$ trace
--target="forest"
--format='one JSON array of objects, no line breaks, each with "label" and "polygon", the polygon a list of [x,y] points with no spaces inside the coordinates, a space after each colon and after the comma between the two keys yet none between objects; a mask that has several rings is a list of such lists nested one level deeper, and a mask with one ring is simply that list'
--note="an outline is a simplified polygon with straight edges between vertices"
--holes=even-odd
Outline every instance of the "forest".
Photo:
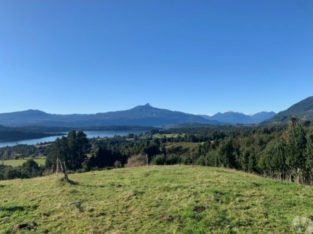
[{"label": "forest", "polygon": [[50,145],[41,147],[25,146],[8,147],[0,150],[0,157],[4,159],[11,155],[23,156],[46,155],[46,163],[44,167],[39,166],[34,160],[30,159],[21,166],[13,167],[1,165],[0,179],[27,178],[54,173],[58,170],[65,170],[69,173],[103,169],[110,169],[118,167],[126,167],[150,165],[169,165],[180,164],[230,168],[281,180],[304,184],[313,184],[313,125],[308,122],[303,123],[292,117],[287,125],[265,126],[217,126],[188,126],[174,129],[160,130],[155,129],[145,134],[137,135],[131,134],[126,137],[102,138],[88,140],[83,131],[70,131],[67,136],[58,139]]}]

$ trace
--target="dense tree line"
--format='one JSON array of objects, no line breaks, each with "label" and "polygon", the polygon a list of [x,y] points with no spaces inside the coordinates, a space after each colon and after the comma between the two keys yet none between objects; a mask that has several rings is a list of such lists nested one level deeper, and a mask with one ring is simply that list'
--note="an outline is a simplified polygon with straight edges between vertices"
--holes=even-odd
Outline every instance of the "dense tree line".
[{"label": "dense tree line", "polygon": [[[287,129],[279,127],[269,128],[244,129],[244,131],[230,132],[223,137],[199,145],[198,152],[193,152],[193,160],[189,163],[209,166],[233,168],[259,174],[270,177],[293,182],[311,184],[313,183],[313,127],[308,124],[302,124],[292,117]],[[183,158],[179,158],[181,163],[186,163]],[[164,162],[161,159],[161,164]]]},{"label": "dense tree line", "polygon": [[[232,127],[185,128],[162,131],[158,130],[152,133],[139,136],[131,135],[124,137],[119,137],[88,140],[83,132],[71,131],[66,137],[58,138],[49,148],[45,168],[34,169],[35,173],[21,174],[21,168],[14,172],[9,172],[12,168],[0,169],[11,176],[1,176],[0,178],[14,178],[19,177],[26,178],[40,175],[44,173],[53,173],[59,170],[76,171],[86,171],[95,169],[121,167],[128,166],[132,164],[144,164],[167,165],[180,164],[209,166],[231,168],[274,178],[300,183],[312,184],[313,178],[313,125],[300,123],[295,119],[291,119],[289,126],[253,127],[240,126]],[[35,168],[37,166],[33,165],[23,168]]]},{"label": "dense tree line", "polygon": [[260,163],[262,167],[264,174],[268,176],[299,183],[304,183],[311,184],[313,181],[313,159],[313,150],[312,152],[313,144],[313,127],[309,127],[306,132],[304,128],[300,123],[298,123],[296,119],[292,119],[290,123],[287,131],[282,135],[281,139],[274,141],[272,145],[268,147],[268,150],[262,159]]},{"label": "dense tree line", "polygon": [[45,156],[48,154],[49,148],[44,145],[39,146],[29,145],[15,145],[17,146],[6,147],[0,148],[0,159],[4,160],[5,159],[22,159],[25,157],[30,158],[28,157]]},{"label": "dense tree line", "polygon": [[21,178],[30,178],[40,176],[42,176],[44,171],[44,168],[39,166],[34,160],[30,159],[28,160],[20,166],[16,167],[1,165],[0,166],[0,180],[12,179]]},{"label": "dense tree line", "polygon": [[89,151],[90,146],[87,138],[84,132],[80,131],[70,131],[67,137],[58,138],[52,145],[49,153],[46,160],[46,170],[50,170],[52,172],[58,171],[59,169],[66,170],[74,171],[82,168],[83,163],[87,159],[87,155],[86,155]]}]

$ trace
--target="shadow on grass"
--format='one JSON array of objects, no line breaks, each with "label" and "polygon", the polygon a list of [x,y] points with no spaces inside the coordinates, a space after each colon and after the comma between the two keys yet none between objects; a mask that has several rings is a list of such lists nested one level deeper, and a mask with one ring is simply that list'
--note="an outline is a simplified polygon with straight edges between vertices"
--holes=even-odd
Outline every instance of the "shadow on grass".
[{"label": "shadow on grass", "polygon": [[125,185],[118,183],[109,183],[105,184],[100,184],[96,185],[90,184],[80,184],[80,186],[94,188],[113,188],[117,189],[126,187]]},{"label": "shadow on grass", "polygon": [[75,181],[68,179],[67,183],[71,184],[72,185],[79,185],[79,183]]},{"label": "shadow on grass", "polygon": [[0,207],[0,212],[4,212],[2,211],[12,213],[14,212],[25,211],[27,210],[27,207],[19,206],[12,206],[8,207]]},{"label": "shadow on grass", "polygon": [[85,184],[81,184],[82,187],[93,188],[104,188],[108,186],[105,185],[95,185]]},{"label": "shadow on grass", "polygon": [[23,206],[10,206],[8,207],[0,207],[0,211],[11,212],[24,211],[27,209]]},{"label": "shadow on grass", "polygon": [[67,179],[63,177],[59,179],[59,183],[60,181],[62,185],[68,184],[73,185],[79,185],[79,183],[70,179]]}]

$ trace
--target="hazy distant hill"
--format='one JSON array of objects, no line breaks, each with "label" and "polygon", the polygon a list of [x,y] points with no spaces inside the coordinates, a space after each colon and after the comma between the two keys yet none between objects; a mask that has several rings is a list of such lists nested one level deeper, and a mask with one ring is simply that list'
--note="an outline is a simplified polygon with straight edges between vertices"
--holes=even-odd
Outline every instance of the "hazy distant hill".
[{"label": "hazy distant hill", "polygon": [[217,124],[219,122],[212,120],[208,120],[201,116],[163,109],[156,108],[146,104],[147,105],[138,106],[129,110],[112,112],[93,114],[88,115],[86,114],[62,115],[50,114],[36,110],[30,110],[19,112],[0,114],[0,124],[7,126],[35,126],[33,125],[51,127],[85,127],[108,126],[150,126],[154,127],[190,123]]},{"label": "hazy distant hill", "polygon": [[40,138],[57,134],[55,133],[52,134],[44,131],[36,130],[38,131],[27,129],[21,128],[5,127],[0,125],[0,142],[12,141],[16,141],[20,140],[29,139]]},{"label": "hazy distant hill", "polygon": [[279,113],[270,120],[269,123],[286,123],[290,117],[296,117],[303,121],[313,120],[313,96],[305,99],[293,105],[289,108],[286,110]]},{"label": "hazy distant hill", "polygon": [[276,114],[273,112],[262,112],[252,115],[247,115],[242,113],[234,112],[227,112],[223,113],[218,113],[208,118],[208,119],[217,121],[222,123],[233,124],[257,124],[272,118]]}]

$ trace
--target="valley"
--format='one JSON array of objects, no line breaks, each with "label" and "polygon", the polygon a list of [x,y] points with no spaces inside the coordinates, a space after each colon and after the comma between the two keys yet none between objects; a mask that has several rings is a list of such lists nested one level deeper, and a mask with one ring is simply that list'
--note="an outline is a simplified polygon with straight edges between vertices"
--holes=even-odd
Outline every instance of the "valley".
[{"label": "valley", "polygon": [[313,234],[313,45],[313,1],[249,1],[245,0],[211,1],[174,0],[170,1],[118,0],[72,1],[0,0],[0,234],[255,234]]}]

